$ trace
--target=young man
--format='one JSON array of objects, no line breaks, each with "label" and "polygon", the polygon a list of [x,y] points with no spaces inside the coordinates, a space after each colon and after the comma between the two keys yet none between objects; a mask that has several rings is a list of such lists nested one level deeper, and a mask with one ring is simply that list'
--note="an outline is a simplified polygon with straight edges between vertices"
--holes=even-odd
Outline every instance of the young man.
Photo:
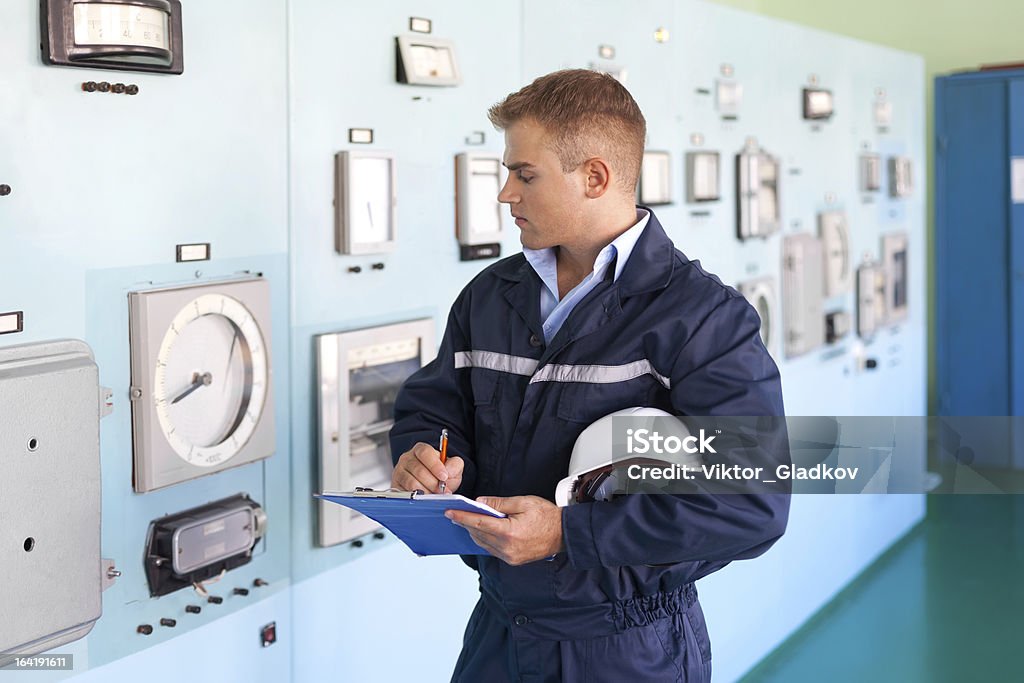
[{"label": "young man", "polygon": [[[646,132],[645,120],[629,92],[610,76],[585,70],[566,70],[543,76],[490,109],[490,121],[505,132],[507,181],[497,199],[508,205],[520,231],[523,251],[484,270],[465,287],[452,308],[437,359],[409,379],[397,398],[391,444],[396,460],[394,487],[437,491],[443,481],[448,491],[476,497],[509,515],[505,520],[467,513],[448,513],[491,555],[464,558],[480,575],[481,597],[469,622],[453,681],[708,681],[711,669],[710,643],[693,582],[735,560],[761,554],[784,532],[789,506],[785,497],[636,495],[560,508],[552,503],[556,483],[566,476],[571,449],[580,432],[597,419],[625,407],[650,406],[679,415],[783,415],[779,371],[759,340],[759,318],[743,297],[676,250],[652,212],[634,203]],[[449,459],[442,465],[434,446],[442,428],[449,429]]]}]

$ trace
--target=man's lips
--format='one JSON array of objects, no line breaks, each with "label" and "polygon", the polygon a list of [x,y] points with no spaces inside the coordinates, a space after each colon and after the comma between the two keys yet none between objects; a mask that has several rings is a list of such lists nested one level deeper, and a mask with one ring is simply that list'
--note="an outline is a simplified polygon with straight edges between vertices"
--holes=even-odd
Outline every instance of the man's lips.
[{"label": "man's lips", "polygon": [[515,220],[515,224],[518,226],[522,226],[521,225],[526,223],[527,221],[526,219],[522,217],[515,214],[511,214]]}]

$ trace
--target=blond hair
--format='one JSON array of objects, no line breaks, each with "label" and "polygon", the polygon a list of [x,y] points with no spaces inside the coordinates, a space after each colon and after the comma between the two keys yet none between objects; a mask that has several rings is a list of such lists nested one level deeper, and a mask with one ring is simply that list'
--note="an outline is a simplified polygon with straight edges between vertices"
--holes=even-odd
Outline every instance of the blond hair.
[{"label": "blond hair", "polygon": [[561,70],[541,77],[489,108],[488,117],[493,125],[500,130],[525,119],[535,120],[545,128],[547,143],[559,158],[563,172],[568,173],[590,158],[597,156],[607,159],[618,174],[618,184],[627,193],[634,193],[639,176],[646,136],[646,122],[637,104],[625,87],[608,74],[582,69]]}]

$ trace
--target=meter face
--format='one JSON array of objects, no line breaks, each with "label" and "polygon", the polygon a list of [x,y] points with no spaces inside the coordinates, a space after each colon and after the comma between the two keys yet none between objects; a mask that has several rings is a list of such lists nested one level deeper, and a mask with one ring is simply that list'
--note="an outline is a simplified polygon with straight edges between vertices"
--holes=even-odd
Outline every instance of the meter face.
[{"label": "meter face", "polygon": [[170,49],[167,13],[154,8],[123,4],[79,4],[74,5],[74,41],[78,46],[128,45]]}]

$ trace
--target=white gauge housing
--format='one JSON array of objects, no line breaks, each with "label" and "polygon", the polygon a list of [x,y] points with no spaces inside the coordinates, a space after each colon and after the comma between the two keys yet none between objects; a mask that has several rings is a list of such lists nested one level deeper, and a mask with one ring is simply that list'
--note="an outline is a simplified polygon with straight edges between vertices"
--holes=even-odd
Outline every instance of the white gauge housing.
[{"label": "white gauge housing", "polygon": [[786,356],[791,357],[806,353],[823,345],[824,341],[825,324],[823,312],[823,255],[821,241],[808,233],[785,236],[783,248],[784,344]]},{"label": "white gauge housing", "polygon": [[715,96],[716,108],[718,112],[723,118],[734,119],[738,117],[739,111],[742,101],[743,89],[741,84],[733,81],[717,80],[715,87]]},{"label": "white gauge housing", "polygon": [[638,200],[641,205],[649,206],[671,204],[672,200],[671,181],[671,157],[668,151],[644,151],[642,159],[641,172],[638,188]]},{"label": "white gauge housing", "polygon": [[831,91],[822,89],[806,88],[803,91],[803,118],[810,120],[830,119],[834,112],[833,95]]},{"label": "white gauge housing", "polygon": [[885,323],[891,324],[905,320],[908,315],[908,293],[907,288],[909,280],[908,245],[908,238],[906,233],[896,233],[882,236],[882,264],[885,274]]},{"label": "white gauge housing", "polygon": [[129,296],[129,314],[132,378],[132,412],[135,491],[146,492],[267,457],[275,451],[275,435],[272,403],[269,284],[260,277],[185,287],[175,287],[133,292]]},{"label": "white gauge housing", "polygon": [[779,228],[781,218],[779,202],[779,185],[780,165],[778,160],[756,146],[756,142],[751,141],[743,152],[737,155],[737,232],[739,239],[743,240],[755,237],[766,237],[776,232]]},{"label": "white gauge housing", "polygon": [[882,164],[880,155],[876,154],[864,154],[860,156],[860,190],[866,193],[879,191],[881,187]]},{"label": "white gauge housing", "polygon": [[885,285],[886,279],[885,272],[881,265],[869,259],[861,264],[857,270],[857,330],[858,336],[865,340],[872,339],[877,329],[885,323]]},{"label": "white gauge housing", "polygon": [[462,81],[453,41],[422,34],[396,36],[398,68],[397,80],[401,83],[415,85],[438,86],[459,86]]},{"label": "white gauge housing", "polygon": [[386,253],[395,250],[397,237],[397,194],[396,161],[393,153],[373,150],[349,150],[336,153],[336,191],[335,195],[336,223],[335,247],[339,253],[352,255]]},{"label": "white gauge housing", "polygon": [[874,103],[873,110],[873,114],[876,126],[880,128],[886,128],[891,125],[893,117],[893,108],[891,102],[884,100],[878,100]]},{"label": "white gauge housing", "polygon": [[[317,381],[319,404],[319,492],[341,492],[353,490],[356,486],[377,489],[389,489],[393,467],[388,434],[393,424],[393,403],[399,387],[410,375],[435,357],[434,333],[435,323],[431,318],[359,330],[317,336]],[[318,543],[323,547],[347,541],[379,528],[376,522],[354,511],[327,501],[319,501]]]},{"label": "white gauge housing", "polygon": [[686,153],[686,170],[687,202],[694,203],[720,200],[720,154],[715,151],[691,151]]},{"label": "white gauge housing", "polygon": [[456,156],[456,216],[457,238],[461,245],[470,246],[500,242],[503,236],[501,204],[496,200],[505,178],[500,156],[493,154],[461,153]]},{"label": "white gauge housing", "polygon": [[845,213],[841,211],[829,211],[818,214],[818,226],[823,248],[825,283],[825,297],[832,297],[845,294],[850,290],[852,280],[849,232]]},{"label": "white gauge housing", "polygon": [[771,355],[775,356],[774,331],[778,319],[777,310],[778,306],[774,279],[770,277],[764,277],[738,284],[738,290],[755,309],[761,320],[760,335],[762,342]]},{"label": "white gauge housing", "polygon": [[890,196],[896,198],[903,198],[911,195],[913,189],[912,170],[912,162],[910,158],[906,157],[889,157],[889,166]]}]

